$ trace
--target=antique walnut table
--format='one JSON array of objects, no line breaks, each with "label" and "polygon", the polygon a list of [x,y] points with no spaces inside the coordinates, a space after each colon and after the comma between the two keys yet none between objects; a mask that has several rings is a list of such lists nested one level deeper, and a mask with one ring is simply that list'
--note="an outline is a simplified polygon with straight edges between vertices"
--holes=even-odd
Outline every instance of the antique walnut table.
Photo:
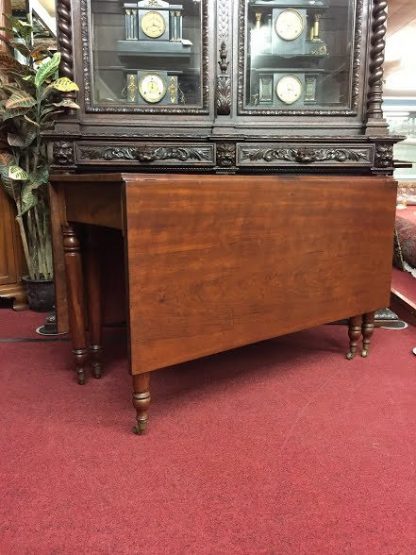
[{"label": "antique walnut table", "polygon": [[[101,324],[99,270],[94,233],[98,226],[119,229],[123,235],[127,286],[130,369],[134,385],[133,402],[137,412],[137,432],[142,433],[147,425],[150,400],[150,373],[174,364],[349,317],[349,358],[353,357],[363,336],[362,356],[367,355],[373,328],[373,312],[389,303],[396,182],[389,176],[206,175],[103,173],[78,175],[54,175],[51,180],[55,265],[57,273],[58,303],[66,287],[75,362],[79,382],[84,383],[86,366],[90,357],[97,378],[101,375]],[[89,231],[85,249],[77,232]],[[84,290],[83,267],[86,275],[87,295]],[[64,266],[66,271],[66,285],[62,280]]]}]

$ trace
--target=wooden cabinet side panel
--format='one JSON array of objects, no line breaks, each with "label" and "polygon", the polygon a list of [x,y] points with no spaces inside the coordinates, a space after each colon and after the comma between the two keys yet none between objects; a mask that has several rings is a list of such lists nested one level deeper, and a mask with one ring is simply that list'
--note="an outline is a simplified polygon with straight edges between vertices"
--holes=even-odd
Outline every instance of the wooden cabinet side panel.
[{"label": "wooden cabinet side panel", "polygon": [[171,176],[131,179],[126,188],[126,216],[129,271],[131,351],[133,373],[139,373],[380,308],[388,303],[389,297],[396,186],[392,179],[383,177],[247,176]]},{"label": "wooden cabinet side panel", "polygon": [[17,273],[17,261],[16,244],[12,208],[4,192],[0,189],[0,285],[16,283],[18,278]]}]

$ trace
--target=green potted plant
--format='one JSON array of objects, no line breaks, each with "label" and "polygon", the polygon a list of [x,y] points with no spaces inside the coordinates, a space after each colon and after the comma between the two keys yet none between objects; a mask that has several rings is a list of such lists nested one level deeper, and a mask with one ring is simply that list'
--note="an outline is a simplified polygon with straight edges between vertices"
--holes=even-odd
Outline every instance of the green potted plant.
[{"label": "green potted plant", "polygon": [[[50,128],[57,115],[68,109],[78,109],[79,107],[68,94],[79,90],[77,85],[68,78],[59,78],[57,74],[61,57],[59,53],[52,54],[46,45],[34,43],[36,35],[28,17],[26,21],[10,17],[6,28],[1,29],[0,39],[8,48],[0,53],[0,184],[16,205],[18,223],[29,276],[24,279],[28,292],[29,307],[39,310],[49,310],[53,302],[53,273],[48,192],[49,169],[45,142],[43,138],[43,132]],[[18,61],[12,51],[18,51],[25,62]]]}]

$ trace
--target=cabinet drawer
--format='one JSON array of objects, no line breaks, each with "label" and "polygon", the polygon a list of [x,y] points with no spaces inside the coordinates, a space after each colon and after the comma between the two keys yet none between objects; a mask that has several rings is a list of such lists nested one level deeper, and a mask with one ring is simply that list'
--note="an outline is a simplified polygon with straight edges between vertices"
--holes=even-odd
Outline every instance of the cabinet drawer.
[{"label": "cabinet drawer", "polygon": [[319,144],[287,144],[265,143],[239,143],[237,146],[237,160],[239,166],[349,166],[372,166],[374,158],[374,145],[361,145]]},{"label": "cabinet drawer", "polygon": [[215,149],[213,144],[177,143],[166,144],[142,142],[128,143],[113,146],[106,143],[81,143],[76,144],[76,157],[78,165],[95,165],[126,166],[215,166]]}]

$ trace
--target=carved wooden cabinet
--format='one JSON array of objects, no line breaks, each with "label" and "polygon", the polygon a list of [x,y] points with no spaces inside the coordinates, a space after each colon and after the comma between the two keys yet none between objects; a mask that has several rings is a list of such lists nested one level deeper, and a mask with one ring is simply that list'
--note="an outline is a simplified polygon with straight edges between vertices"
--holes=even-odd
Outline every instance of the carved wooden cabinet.
[{"label": "carved wooden cabinet", "polygon": [[395,138],[388,136],[381,109],[383,74],[382,70],[387,0],[78,0],[58,0],[57,5],[60,50],[62,54],[61,73],[80,84],[80,111],[63,117],[50,134],[50,154],[55,170],[120,169],[130,171],[242,172],[306,172],[391,173],[393,167],[392,148]]}]

